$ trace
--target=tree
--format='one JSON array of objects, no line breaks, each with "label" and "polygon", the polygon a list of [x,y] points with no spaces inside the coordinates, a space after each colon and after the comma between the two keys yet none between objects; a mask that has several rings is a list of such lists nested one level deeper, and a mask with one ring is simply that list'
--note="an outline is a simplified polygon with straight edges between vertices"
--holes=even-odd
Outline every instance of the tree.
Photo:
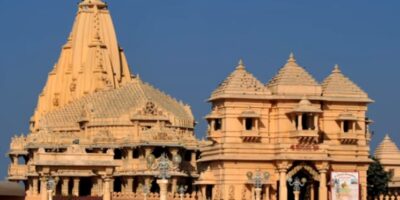
[{"label": "tree", "polygon": [[369,168],[367,172],[367,180],[368,196],[373,197],[380,195],[378,194],[387,193],[388,191],[388,183],[390,179],[390,176],[388,172],[384,171],[384,169],[380,162],[374,157],[372,157],[373,162],[369,165]]}]

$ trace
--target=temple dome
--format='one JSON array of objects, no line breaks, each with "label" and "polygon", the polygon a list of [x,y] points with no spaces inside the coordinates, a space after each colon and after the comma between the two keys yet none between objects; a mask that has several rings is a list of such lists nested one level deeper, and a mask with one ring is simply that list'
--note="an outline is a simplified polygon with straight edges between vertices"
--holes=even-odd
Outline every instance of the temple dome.
[{"label": "temple dome", "polygon": [[242,60],[240,60],[235,70],[213,91],[211,95],[210,100],[221,98],[248,98],[261,97],[266,95],[271,94],[264,86],[260,81],[255,78],[252,74],[247,71],[244,64]]},{"label": "temple dome", "polygon": [[333,70],[331,74],[323,81],[322,86],[322,96],[326,97],[343,98],[356,98],[357,100],[370,101],[371,101],[368,96],[366,92],[364,91],[357,85],[342,73],[338,65],[336,65]]},{"label": "temple dome", "polygon": [[319,96],[321,92],[321,88],[319,84],[313,76],[302,67],[298,65],[294,56],[293,53],[291,53],[287,62],[279,71],[276,76],[273,77],[266,86],[273,94],[281,94],[304,95],[314,95]]},{"label": "temple dome", "polygon": [[384,139],[383,140],[379,145],[375,151],[375,157],[383,164],[400,164],[400,151],[397,146],[392,140],[389,136],[390,135],[385,135]]},{"label": "temple dome", "polygon": [[40,120],[39,129],[50,128],[53,130],[62,129],[79,129],[79,122],[82,121],[82,116],[88,122],[92,124],[99,124],[102,126],[113,125],[127,125],[132,124],[132,120],[140,118],[147,121],[157,121],[162,120],[170,122],[173,127],[193,128],[194,124],[194,119],[190,107],[160,91],[149,84],[142,81],[137,77],[134,80],[120,88],[102,91],[88,95],[61,108],[53,111],[47,114]]}]

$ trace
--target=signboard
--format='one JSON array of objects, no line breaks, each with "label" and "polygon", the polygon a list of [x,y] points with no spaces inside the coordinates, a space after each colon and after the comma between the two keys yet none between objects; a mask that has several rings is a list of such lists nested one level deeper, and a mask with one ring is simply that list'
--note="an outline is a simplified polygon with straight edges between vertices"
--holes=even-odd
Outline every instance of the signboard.
[{"label": "signboard", "polygon": [[331,180],[332,186],[331,188],[332,200],[359,200],[359,176],[358,172],[332,172],[331,175]]}]

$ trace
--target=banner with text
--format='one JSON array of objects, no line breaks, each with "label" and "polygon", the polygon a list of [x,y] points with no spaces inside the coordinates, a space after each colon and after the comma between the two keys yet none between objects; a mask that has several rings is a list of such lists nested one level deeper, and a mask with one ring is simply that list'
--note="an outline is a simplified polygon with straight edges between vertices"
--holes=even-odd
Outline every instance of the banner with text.
[{"label": "banner with text", "polygon": [[358,172],[332,172],[331,175],[332,189],[331,187],[332,200],[359,200],[359,176]]}]

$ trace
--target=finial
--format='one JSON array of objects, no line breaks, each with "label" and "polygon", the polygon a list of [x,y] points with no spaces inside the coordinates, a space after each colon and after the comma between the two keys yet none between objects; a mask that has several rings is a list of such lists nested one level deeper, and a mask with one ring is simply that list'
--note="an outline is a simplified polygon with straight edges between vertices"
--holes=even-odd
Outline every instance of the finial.
[{"label": "finial", "polygon": [[390,140],[390,138],[389,134],[386,134],[384,138],[386,140]]},{"label": "finial", "polygon": [[296,60],[293,52],[291,52],[289,56],[288,62],[294,63],[295,61],[296,63]]},{"label": "finial", "polygon": [[237,69],[245,69],[244,63],[242,59],[240,59],[236,68]]},{"label": "finial", "polygon": [[331,72],[336,73],[341,73],[341,72],[340,68],[338,64],[337,63],[334,67],[334,70]]}]

